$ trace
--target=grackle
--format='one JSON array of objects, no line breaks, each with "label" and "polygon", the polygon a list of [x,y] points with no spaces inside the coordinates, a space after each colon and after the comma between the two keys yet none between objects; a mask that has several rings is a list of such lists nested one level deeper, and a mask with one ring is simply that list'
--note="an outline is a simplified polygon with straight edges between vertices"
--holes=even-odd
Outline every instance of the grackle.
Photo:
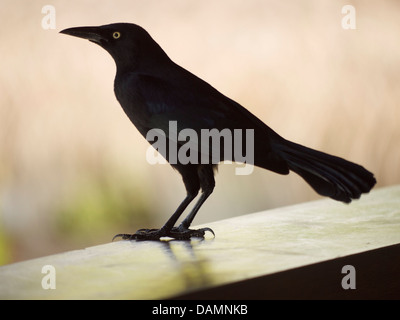
[{"label": "grackle", "polygon": [[[291,170],[299,175],[319,194],[348,204],[353,199],[358,199],[362,193],[368,193],[376,182],[374,175],[361,166],[338,157],[321,152],[284,139],[241,105],[222,94],[207,83],[173,62],[163,50],[143,28],[135,24],[118,23],[95,27],[79,27],[64,29],[61,33],[86,39],[101,46],[112,56],[116,64],[116,74],[114,84],[115,95],[128,117],[145,138],[150,129],[160,129],[166,131],[171,121],[176,121],[178,130],[191,129],[198,133],[203,129],[232,130],[239,129],[252,130],[254,155],[248,163],[281,174],[288,174]],[[146,240],[158,240],[164,237],[171,237],[177,239],[189,239],[193,237],[204,237],[206,231],[214,233],[210,228],[188,229],[199,209],[213,191],[215,185],[214,172],[218,164],[214,161],[202,161],[185,163],[179,159],[173,163],[169,160],[172,156],[169,151],[169,144],[176,143],[179,150],[184,145],[182,141],[177,141],[170,133],[165,132],[167,147],[160,152],[181,175],[187,192],[186,196],[174,213],[160,229],[141,229],[133,234],[119,234],[115,236],[125,239]],[[192,210],[179,226],[174,225],[187,207],[197,195],[201,188],[202,194]],[[204,140],[200,140],[197,147],[198,159],[202,159]],[[232,160],[225,152],[221,152],[217,160]],[[211,156],[213,145],[210,145],[209,152],[206,157]],[[234,142],[227,141],[228,147],[234,147]],[[220,144],[220,149],[224,150],[224,144]]]}]

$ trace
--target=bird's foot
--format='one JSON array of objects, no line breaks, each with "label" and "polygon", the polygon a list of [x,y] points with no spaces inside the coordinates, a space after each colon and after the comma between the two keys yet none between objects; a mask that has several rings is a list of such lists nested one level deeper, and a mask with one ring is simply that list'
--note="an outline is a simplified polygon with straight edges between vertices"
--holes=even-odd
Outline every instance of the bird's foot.
[{"label": "bird's foot", "polygon": [[212,233],[215,237],[215,234],[211,228],[203,228],[195,230],[193,229],[182,228],[181,226],[172,228],[169,232],[162,228],[160,229],[139,229],[136,233],[132,234],[118,234],[114,236],[112,240],[120,237],[124,240],[160,240],[161,238],[168,237],[178,240],[190,240],[190,238],[195,237],[200,238],[204,238],[205,232],[208,231]]},{"label": "bird's foot", "polygon": [[123,241],[124,240],[160,240],[160,238],[168,236],[167,232],[163,229],[140,229],[133,234],[118,234],[113,237],[112,241],[117,238],[121,237]]},{"label": "bird's foot", "polygon": [[188,240],[193,237],[200,238],[204,238],[206,230],[213,234],[214,238],[215,237],[215,233],[212,229],[207,227],[199,229],[190,229],[179,226],[180,227],[175,227],[169,232],[169,236],[178,240]]}]

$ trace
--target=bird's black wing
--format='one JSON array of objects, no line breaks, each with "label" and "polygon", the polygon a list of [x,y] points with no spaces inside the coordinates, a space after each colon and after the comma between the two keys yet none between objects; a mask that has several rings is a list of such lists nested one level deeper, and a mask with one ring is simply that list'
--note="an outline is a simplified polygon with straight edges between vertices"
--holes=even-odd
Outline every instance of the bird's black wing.
[{"label": "bird's black wing", "polygon": [[[287,174],[289,170],[286,164],[274,151],[273,144],[282,138],[255,116],[239,104],[225,96],[207,83],[184,69],[176,69],[168,76],[161,77],[149,74],[138,74],[134,76],[134,86],[140,101],[141,108],[147,113],[147,129],[156,128],[163,130],[169,139],[174,139],[181,130],[191,128],[200,138],[202,129],[209,130],[215,129],[220,132],[225,129],[232,131],[240,129],[244,135],[246,129],[254,129],[254,138],[252,142],[254,146],[254,165],[262,167],[283,174]],[[176,132],[171,132],[170,121],[176,121]],[[181,145],[182,141],[174,141]],[[220,160],[233,160],[224,158]],[[200,145],[197,150],[200,152]]]}]

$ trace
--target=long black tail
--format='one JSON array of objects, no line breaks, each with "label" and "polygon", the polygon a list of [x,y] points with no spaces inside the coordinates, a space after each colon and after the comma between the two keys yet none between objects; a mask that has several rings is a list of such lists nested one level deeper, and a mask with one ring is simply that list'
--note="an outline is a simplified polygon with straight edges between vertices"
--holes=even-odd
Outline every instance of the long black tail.
[{"label": "long black tail", "polygon": [[278,147],[280,156],[287,162],[289,169],[297,173],[320,195],[327,196],[346,203],[350,203],[352,199],[358,199],[362,193],[368,193],[377,182],[373,174],[361,166],[341,158],[308,148],[285,139]]}]

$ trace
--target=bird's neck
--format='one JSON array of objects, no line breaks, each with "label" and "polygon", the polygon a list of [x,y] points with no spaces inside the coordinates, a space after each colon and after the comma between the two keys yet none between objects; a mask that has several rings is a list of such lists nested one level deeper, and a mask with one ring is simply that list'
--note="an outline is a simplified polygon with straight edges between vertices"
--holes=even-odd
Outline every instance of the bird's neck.
[{"label": "bird's neck", "polygon": [[157,59],[142,59],[136,60],[132,59],[129,63],[123,63],[120,61],[116,65],[116,77],[120,78],[126,76],[133,74],[158,75],[161,71],[163,74],[168,73],[174,63],[167,56]]}]

